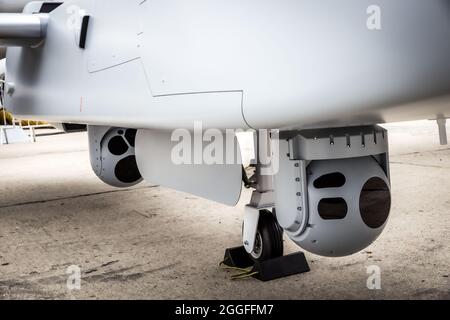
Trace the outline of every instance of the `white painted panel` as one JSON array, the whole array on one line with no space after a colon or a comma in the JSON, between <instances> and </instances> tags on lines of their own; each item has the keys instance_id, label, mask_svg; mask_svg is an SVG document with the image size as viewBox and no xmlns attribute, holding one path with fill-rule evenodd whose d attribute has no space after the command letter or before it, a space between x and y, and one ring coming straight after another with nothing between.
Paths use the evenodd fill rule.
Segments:
<instances>
[{"instance_id":1,"label":"white painted panel","mask_svg":"<svg viewBox=\"0 0 450 320\"><path fill-rule=\"evenodd\" d=\"M136 157L139 169L143 177L146 181L202 197L211 200L233 206L239 201L242 185L242 176L241 155L236 137L234 140L236 148L236 155L238 163L234 164L215 164L209 165L205 164L181 165L176 165L171 159L172 149L179 143L171 141L172 132L168 131L144 130L138 130L136 138ZM193 140L192 142L192 157L194 153ZM209 143L203 143L203 148L208 144Z\"/></svg>"},{"instance_id":2,"label":"white painted panel","mask_svg":"<svg viewBox=\"0 0 450 320\"><path fill-rule=\"evenodd\" d=\"M19 116L32 119L44 119L56 122L76 122L103 125L159 129L192 126L192 120L202 120L205 125L222 128L245 127L246 123L257 128L309 128L358 125L450 116L450 25L448 0L377 0L383 11L383 29L378 31L367 30L367 7L374 3L370 0L282 0L138 0L74 0L66 2L51 14L45 43L39 48L8 48L7 81L14 84L14 95L6 97L7 107ZM73 4L86 11L92 18L87 37L86 50L80 49L74 40L74 32L66 26L71 16L68 10ZM98 61L99 65L92 66L93 61Z\"/></svg>"},{"instance_id":3,"label":"white painted panel","mask_svg":"<svg viewBox=\"0 0 450 320\"><path fill-rule=\"evenodd\" d=\"M139 26L135 18L138 14L139 5L138 1L122 0L111 1L107 0L95 0L95 4L94 15L90 18L87 42L89 49L88 68L90 72L94 72L119 65L130 61L139 58L137 37L139 32Z\"/></svg>"}]
</instances>

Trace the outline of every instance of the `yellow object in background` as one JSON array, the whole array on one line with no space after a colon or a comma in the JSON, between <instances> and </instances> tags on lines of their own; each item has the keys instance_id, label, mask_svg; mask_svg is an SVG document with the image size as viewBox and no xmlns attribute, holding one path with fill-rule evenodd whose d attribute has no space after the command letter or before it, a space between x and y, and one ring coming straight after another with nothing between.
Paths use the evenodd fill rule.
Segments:
<instances>
[{"instance_id":1,"label":"yellow object in background","mask_svg":"<svg viewBox=\"0 0 450 320\"><path fill-rule=\"evenodd\" d=\"M0 125L13 125L14 118L12 114L2 108L0 108ZM16 121L20 121L20 122L22 126L33 125L41 125L46 124L45 122L37 121L17 120L16 118ZM6 121L5 123L5 119L6 117Z\"/></svg>"}]
</instances>

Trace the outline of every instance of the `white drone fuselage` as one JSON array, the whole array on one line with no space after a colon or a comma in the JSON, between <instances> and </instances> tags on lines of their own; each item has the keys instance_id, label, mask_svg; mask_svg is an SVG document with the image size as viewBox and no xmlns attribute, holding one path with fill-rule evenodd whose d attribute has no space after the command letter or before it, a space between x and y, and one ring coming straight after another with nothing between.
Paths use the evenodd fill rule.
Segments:
<instances>
[{"instance_id":1,"label":"white drone fuselage","mask_svg":"<svg viewBox=\"0 0 450 320\"><path fill-rule=\"evenodd\" d=\"M182 1L152 0L143 1L115 0L79 1L65 2L50 14L44 42L36 48L14 47L8 49L6 81L14 86L14 93L5 98L9 107L18 117L152 129L192 127L193 122L201 120L205 127L224 128L269 128L284 129L347 126L419 119L431 119L450 115L450 11L447 0L422 1L418 0L378 0L377 5L381 8L379 29L370 28L370 0L320 1L305 0L265 1L211 0ZM90 15L84 50L79 47L81 20L84 15ZM25 10L30 14L36 12L37 5L29 4Z\"/></svg>"},{"instance_id":2,"label":"white drone fuselage","mask_svg":"<svg viewBox=\"0 0 450 320\"><path fill-rule=\"evenodd\" d=\"M91 159L94 170L103 181L118 186L128 186L142 179L117 179L118 163L136 154L135 166L146 180L228 204L235 204L241 195L241 164L186 166L175 166L170 159L173 143L167 130L182 128L191 129L200 120L204 128L278 129L287 136L281 140L280 172L275 174L272 207L276 207L278 222L294 241L310 251L324 255L336 256L354 253L371 243L382 231L387 220L369 221L361 211L367 183L374 177L379 177L377 190L389 191L387 136L376 124L388 122L424 119L446 119L450 116L450 3L446 0L364 0L191 0L72 0L45 12L43 2L31 2L17 18L0 14L0 45L8 46L6 62L5 105L19 118L89 125ZM308 176L318 180L335 170L344 176L347 184L321 189ZM112 146L119 136L136 134L131 129L137 129L135 143L127 138L127 151L118 157ZM321 205L331 207L337 203L346 210L342 217L320 215ZM244 232L246 248L254 249L255 232L246 228ZM252 207L259 210L267 190L258 189L260 202ZM386 198L371 198L377 205Z\"/></svg>"}]
</instances>

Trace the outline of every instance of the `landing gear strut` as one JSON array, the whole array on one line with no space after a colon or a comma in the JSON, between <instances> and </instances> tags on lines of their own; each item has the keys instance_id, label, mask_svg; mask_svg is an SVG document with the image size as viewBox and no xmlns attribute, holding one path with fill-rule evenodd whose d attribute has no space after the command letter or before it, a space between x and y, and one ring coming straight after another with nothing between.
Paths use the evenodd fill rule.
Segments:
<instances>
[{"instance_id":1,"label":"landing gear strut","mask_svg":"<svg viewBox=\"0 0 450 320\"><path fill-rule=\"evenodd\" d=\"M262 281L267 281L291 275L310 271L305 257L302 252L295 253L287 256L283 256L283 231L277 221L274 207L271 165L269 161L262 161L261 156L270 155L270 138L267 134L259 133L255 139L256 166L255 175L249 179L245 176L243 180L246 186L255 188L250 203L246 206L245 211L243 229L243 246L234 248L227 249L225 253L224 264L232 267L245 268L254 267L247 273Z\"/></svg>"}]
</instances>

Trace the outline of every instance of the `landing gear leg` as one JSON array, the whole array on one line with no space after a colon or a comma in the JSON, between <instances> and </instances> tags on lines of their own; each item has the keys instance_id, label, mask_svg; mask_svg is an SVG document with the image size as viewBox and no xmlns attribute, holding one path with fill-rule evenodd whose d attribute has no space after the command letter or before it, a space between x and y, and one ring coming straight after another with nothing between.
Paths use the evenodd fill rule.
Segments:
<instances>
[{"instance_id":1,"label":"landing gear leg","mask_svg":"<svg viewBox=\"0 0 450 320\"><path fill-rule=\"evenodd\" d=\"M243 246L241 247L227 249L225 253L224 263L229 266L242 268L253 267L249 274L260 280L265 281L309 271L309 267L303 253L299 252L287 256L283 256L283 231L277 221L274 207L273 192L272 175L270 174L271 166L270 162L261 160L265 156L270 154L270 138L265 131L256 135L257 147L255 147L256 159L256 165L255 176L250 180L255 182L251 186L255 188L250 203L246 206L245 211L243 229Z\"/></svg>"},{"instance_id":2,"label":"landing gear leg","mask_svg":"<svg viewBox=\"0 0 450 320\"><path fill-rule=\"evenodd\" d=\"M256 141L255 149L256 163L255 174L250 180L254 189L250 203L245 208L243 231L243 244L247 252L254 261L262 261L283 255L283 232L276 219L276 216L272 213L274 208L273 191L273 187L270 158L269 155L271 151L270 144L271 140L266 131L262 131L259 133L255 133L254 141Z\"/></svg>"}]
</instances>

